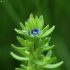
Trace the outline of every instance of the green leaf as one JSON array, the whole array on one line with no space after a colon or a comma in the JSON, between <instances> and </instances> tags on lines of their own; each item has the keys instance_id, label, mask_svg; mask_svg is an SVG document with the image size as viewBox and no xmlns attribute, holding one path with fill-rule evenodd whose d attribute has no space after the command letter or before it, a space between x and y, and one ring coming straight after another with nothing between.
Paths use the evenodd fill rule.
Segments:
<instances>
[{"instance_id":1,"label":"green leaf","mask_svg":"<svg viewBox=\"0 0 70 70\"><path fill-rule=\"evenodd\" d=\"M51 59L52 54L52 50L50 50L46 55L46 57L50 57Z\"/></svg>"},{"instance_id":2,"label":"green leaf","mask_svg":"<svg viewBox=\"0 0 70 70\"><path fill-rule=\"evenodd\" d=\"M26 28L20 21L20 25L23 30L26 30Z\"/></svg>"},{"instance_id":3,"label":"green leaf","mask_svg":"<svg viewBox=\"0 0 70 70\"><path fill-rule=\"evenodd\" d=\"M14 30L19 34L24 35L24 37L28 39L30 36L29 36L27 31L25 29L24 33L22 30L19 30L15 28Z\"/></svg>"},{"instance_id":4,"label":"green leaf","mask_svg":"<svg viewBox=\"0 0 70 70\"><path fill-rule=\"evenodd\" d=\"M49 43L49 42L51 38L52 37L48 37L44 39L41 39L36 46L39 47L43 46Z\"/></svg>"},{"instance_id":5,"label":"green leaf","mask_svg":"<svg viewBox=\"0 0 70 70\"><path fill-rule=\"evenodd\" d=\"M44 23L43 16L41 15L38 20L38 25L40 29L42 29L44 25Z\"/></svg>"},{"instance_id":6,"label":"green leaf","mask_svg":"<svg viewBox=\"0 0 70 70\"><path fill-rule=\"evenodd\" d=\"M42 53L44 51L50 50L54 48L54 45L50 46L43 46L41 49Z\"/></svg>"},{"instance_id":7,"label":"green leaf","mask_svg":"<svg viewBox=\"0 0 70 70\"><path fill-rule=\"evenodd\" d=\"M40 60L35 60L35 62L34 63L38 65L42 65L46 63L45 61L38 59Z\"/></svg>"},{"instance_id":8,"label":"green leaf","mask_svg":"<svg viewBox=\"0 0 70 70\"><path fill-rule=\"evenodd\" d=\"M55 47L53 46L55 45L51 46L44 46L40 47L37 51L38 54L40 54L44 51L50 50Z\"/></svg>"},{"instance_id":9,"label":"green leaf","mask_svg":"<svg viewBox=\"0 0 70 70\"><path fill-rule=\"evenodd\" d=\"M29 42L28 40L24 40L23 38L17 36L18 41L22 44L20 45L22 45L26 47L33 47L33 42Z\"/></svg>"},{"instance_id":10,"label":"green leaf","mask_svg":"<svg viewBox=\"0 0 70 70\"><path fill-rule=\"evenodd\" d=\"M13 57L18 60L23 61L28 61L29 59L25 57L21 57L17 55L12 52L9 53L13 56L11 57Z\"/></svg>"},{"instance_id":11,"label":"green leaf","mask_svg":"<svg viewBox=\"0 0 70 70\"><path fill-rule=\"evenodd\" d=\"M44 58L40 58L33 60L35 64L45 66L43 65L49 64L55 61L56 59L56 57L53 58L44 60Z\"/></svg>"},{"instance_id":12,"label":"green leaf","mask_svg":"<svg viewBox=\"0 0 70 70\"><path fill-rule=\"evenodd\" d=\"M21 64L20 66L25 69L27 68L25 65Z\"/></svg>"},{"instance_id":13,"label":"green leaf","mask_svg":"<svg viewBox=\"0 0 70 70\"><path fill-rule=\"evenodd\" d=\"M46 63L46 61L44 61L43 57L38 57L40 58L36 59L33 60L35 64L40 65L42 65Z\"/></svg>"},{"instance_id":14,"label":"green leaf","mask_svg":"<svg viewBox=\"0 0 70 70\"><path fill-rule=\"evenodd\" d=\"M39 28L39 24L38 19L39 21L38 16L35 16L35 20L34 18L35 23L34 24L36 28Z\"/></svg>"},{"instance_id":15,"label":"green leaf","mask_svg":"<svg viewBox=\"0 0 70 70\"><path fill-rule=\"evenodd\" d=\"M47 63L52 62L56 60L56 57L52 58L51 59L52 53L51 49L44 58L45 61L48 61L45 63L49 64Z\"/></svg>"},{"instance_id":16,"label":"green leaf","mask_svg":"<svg viewBox=\"0 0 70 70\"><path fill-rule=\"evenodd\" d=\"M33 14L30 14L30 16L28 20L26 21L28 22L25 22L26 27L29 32L32 28L35 28L35 23L34 19Z\"/></svg>"},{"instance_id":17,"label":"green leaf","mask_svg":"<svg viewBox=\"0 0 70 70\"><path fill-rule=\"evenodd\" d=\"M48 61L46 58L47 64L49 64L55 61L56 59L56 57L52 57L54 58L50 58Z\"/></svg>"},{"instance_id":18,"label":"green leaf","mask_svg":"<svg viewBox=\"0 0 70 70\"><path fill-rule=\"evenodd\" d=\"M17 36L17 39L21 44L22 45L26 47L26 40L25 40L22 38Z\"/></svg>"},{"instance_id":19,"label":"green leaf","mask_svg":"<svg viewBox=\"0 0 70 70\"><path fill-rule=\"evenodd\" d=\"M18 47L12 44L11 45L12 47L20 53L25 56L29 55L25 52L25 50L29 50L25 47Z\"/></svg>"},{"instance_id":20,"label":"green leaf","mask_svg":"<svg viewBox=\"0 0 70 70\"><path fill-rule=\"evenodd\" d=\"M14 30L19 34L23 34L22 35L24 34L22 31L15 28Z\"/></svg>"},{"instance_id":21,"label":"green leaf","mask_svg":"<svg viewBox=\"0 0 70 70\"><path fill-rule=\"evenodd\" d=\"M39 36L40 37L48 30L49 26L48 24L45 28L44 26L44 28L41 32Z\"/></svg>"},{"instance_id":22,"label":"green leaf","mask_svg":"<svg viewBox=\"0 0 70 70\"><path fill-rule=\"evenodd\" d=\"M43 34L41 37L42 37L42 38L47 36L54 30L55 26L52 27L44 33Z\"/></svg>"},{"instance_id":23,"label":"green leaf","mask_svg":"<svg viewBox=\"0 0 70 70\"><path fill-rule=\"evenodd\" d=\"M25 32L22 31L15 28L14 30L19 34L24 35L24 36L27 40L32 41L34 40L34 37L29 35L27 31Z\"/></svg>"},{"instance_id":24,"label":"green leaf","mask_svg":"<svg viewBox=\"0 0 70 70\"><path fill-rule=\"evenodd\" d=\"M26 30L29 31L31 30L30 23L29 23L25 21Z\"/></svg>"},{"instance_id":25,"label":"green leaf","mask_svg":"<svg viewBox=\"0 0 70 70\"><path fill-rule=\"evenodd\" d=\"M44 58L45 63L42 65L42 67L51 63L55 61L56 59L56 57L54 57L50 59L49 58L45 60Z\"/></svg>"},{"instance_id":26,"label":"green leaf","mask_svg":"<svg viewBox=\"0 0 70 70\"><path fill-rule=\"evenodd\" d=\"M60 62L55 64L48 64L42 67L45 68L49 68L50 69L58 67L63 64L63 61Z\"/></svg>"}]
</instances>

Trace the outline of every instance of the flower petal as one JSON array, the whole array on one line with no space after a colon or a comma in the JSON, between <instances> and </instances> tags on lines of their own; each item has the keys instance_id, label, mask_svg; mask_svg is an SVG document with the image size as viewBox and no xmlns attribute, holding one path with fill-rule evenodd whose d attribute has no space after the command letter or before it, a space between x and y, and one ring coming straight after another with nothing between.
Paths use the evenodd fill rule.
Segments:
<instances>
[{"instance_id":1,"label":"flower petal","mask_svg":"<svg viewBox=\"0 0 70 70\"><path fill-rule=\"evenodd\" d=\"M30 31L30 35L35 36L36 36L40 34L40 29L38 28L34 28Z\"/></svg>"}]
</instances>

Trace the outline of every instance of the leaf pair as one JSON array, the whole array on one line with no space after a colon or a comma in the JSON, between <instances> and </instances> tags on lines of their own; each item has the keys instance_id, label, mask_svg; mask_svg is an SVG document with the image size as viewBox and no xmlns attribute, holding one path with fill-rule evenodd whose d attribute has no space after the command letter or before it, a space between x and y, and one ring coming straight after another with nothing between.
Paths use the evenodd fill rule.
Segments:
<instances>
[{"instance_id":1,"label":"leaf pair","mask_svg":"<svg viewBox=\"0 0 70 70\"><path fill-rule=\"evenodd\" d=\"M22 44L21 45L25 46L23 47L28 47L29 48L33 47L34 44L32 44L34 43L27 40L25 40L22 38L17 36L18 41Z\"/></svg>"},{"instance_id":2,"label":"leaf pair","mask_svg":"<svg viewBox=\"0 0 70 70\"><path fill-rule=\"evenodd\" d=\"M45 26L47 27L44 27L43 31L42 29L40 36L39 34L39 38L42 38L47 36L54 30L55 26L54 26L49 29L49 25Z\"/></svg>"},{"instance_id":3,"label":"leaf pair","mask_svg":"<svg viewBox=\"0 0 70 70\"><path fill-rule=\"evenodd\" d=\"M51 37L47 37L44 39L40 39L40 40L37 44L36 46L39 47L46 45L48 45L49 41L50 41Z\"/></svg>"},{"instance_id":4,"label":"leaf pair","mask_svg":"<svg viewBox=\"0 0 70 70\"><path fill-rule=\"evenodd\" d=\"M11 46L21 54L23 55L21 56L27 56L27 57L21 57L12 52L9 53L13 56L11 57L13 57L18 60L23 61L28 61L29 59L30 58L26 58L28 57L29 54L28 50L26 53L27 48L25 47L16 47L15 45L11 44Z\"/></svg>"},{"instance_id":5,"label":"leaf pair","mask_svg":"<svg viewBox=\"0 0 70 70\"><path fill-rule=\"evenodd\" d=\"M54 45L50 46L43 46L39 48L36 50L37 56L38 56L44 52L45 51L52 50L50 49L54 48Z\"/></svg>"},{"instance_id":6,"label":"leaf pair","mask_svg":"<svg viewBox=\"0 0 70 70\"><path fill-rule=\"evenodd\" d=\"M44 60L44 57L40 58L36 59L35 58L34 63L41 66L42 67L45 65L49 64L55 61L56 59L56 57L48 59L49 60Z\"/></svg>"},{"instance_id":7,"label":"leaf pair","mask_svg":"<svg viewBox=\"0 0 70 70\"><path fill-rule=\"evenodd\" d=\"M18 47L12 44L10 45L21 54L24 56L28 56L28 53L24 52L29 49L26 47Z\"/></svg>"}]
</instances>

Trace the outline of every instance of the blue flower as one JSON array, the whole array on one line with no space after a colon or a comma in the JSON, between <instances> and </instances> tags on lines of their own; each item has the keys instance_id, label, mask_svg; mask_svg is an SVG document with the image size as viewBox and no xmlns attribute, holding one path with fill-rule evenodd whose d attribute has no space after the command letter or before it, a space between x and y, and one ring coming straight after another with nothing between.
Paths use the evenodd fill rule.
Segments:
<instances>
[{"instance_id":1,"label":"blue flower","mask_svg":"<svg viewBox=\"0 0 70 70\"><path fill-rule=\"evenodd\" d=\"M35 36L36 36L40 34L40 29L38 28L34 28L30 31L30 35Z\"/></svg>"}]
</instances>

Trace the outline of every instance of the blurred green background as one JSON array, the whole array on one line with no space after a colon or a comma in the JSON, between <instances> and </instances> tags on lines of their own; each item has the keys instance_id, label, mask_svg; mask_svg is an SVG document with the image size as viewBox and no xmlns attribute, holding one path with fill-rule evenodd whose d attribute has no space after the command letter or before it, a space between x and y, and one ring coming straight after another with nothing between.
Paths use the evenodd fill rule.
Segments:
<instances>
[{"instance_id":1,"label":"blurred green background","mask_svg":"<svg viewBox=\"0 0 70 70\"><path fill-rule=\"evenodd\" d=\"M62 61L63 59L64 63L64 64L58 68L54 69L51 70L70 70L70 0L2 0L2 2L0 2L0 70L16 70L13 68L18 67L19 67L20 62L11 57L10 52L11 51L15 52L16 53L17 53L11 46L10 44L12 43L16 45L19 45L18 41L16 40L16 36L18 35L14 30L14 28L16 28L20 29L19 22L23 22L23 23L28 19L30 14L33 13L34 17L36 15L38 16L43 15L44 19L45 25L49 24L51 28L52 25L55 25L56 27L54 31L50 36L52 37L51 44L54 44L55 46L55 48L53 50L53 55L57 57L57 61L56 62Z\"/></svg>"}]
</instances>

